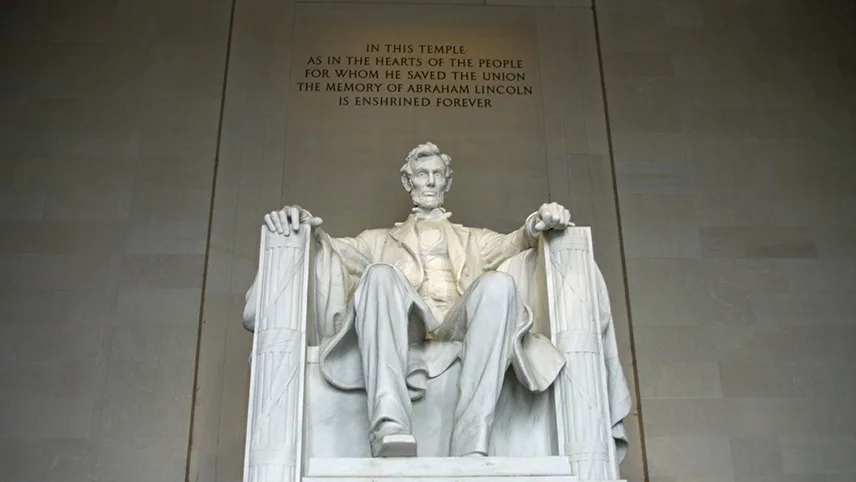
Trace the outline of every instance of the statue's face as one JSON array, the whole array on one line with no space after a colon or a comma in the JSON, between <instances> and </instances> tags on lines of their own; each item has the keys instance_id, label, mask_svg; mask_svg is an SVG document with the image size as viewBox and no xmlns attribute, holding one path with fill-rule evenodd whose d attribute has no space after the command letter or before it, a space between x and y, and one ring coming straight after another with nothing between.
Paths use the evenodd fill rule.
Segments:
<instances>
[{"instance_id":1,"label":"statue's face","mask_svg":"<svg viewBox=\"0 0 856 482\"><path fill-rule=\"evenodd\" d=\"M443 206L444 195L447 190L446 166L442 159L438 156L432 156L418 159L411 164L413 172L410 181L412 188L410 193L414 204L420 208L431 209L437 208Z\"/></svg>"}]
</instances>

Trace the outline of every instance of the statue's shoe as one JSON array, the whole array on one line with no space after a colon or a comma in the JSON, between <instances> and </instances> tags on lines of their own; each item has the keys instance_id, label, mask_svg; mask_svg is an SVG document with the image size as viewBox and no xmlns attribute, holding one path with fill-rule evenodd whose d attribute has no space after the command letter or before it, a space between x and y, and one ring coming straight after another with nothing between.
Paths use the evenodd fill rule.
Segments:
<instances>
[{"instance_id":1,"label":"statue's shoe","mask_svg":"<svg viewBox=\"0 0 856 482\"><path fill-rule=\"evenodd\" d=\"M373 441L371 445L372 453L373 457L415 457L417 454L417 443L415 437L409 434L394 434L387 435Z\"/></svg>"}]
</instances>

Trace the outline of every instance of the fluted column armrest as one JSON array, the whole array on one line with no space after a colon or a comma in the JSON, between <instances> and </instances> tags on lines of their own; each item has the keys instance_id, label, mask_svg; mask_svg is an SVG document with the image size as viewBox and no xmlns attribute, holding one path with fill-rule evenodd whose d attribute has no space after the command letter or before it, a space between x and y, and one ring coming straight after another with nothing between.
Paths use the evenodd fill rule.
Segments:
<instances>
[{"instance_id":1,"label":"fluted column armrest","mask_svg":"<svg viewBox=\"0 0 856 482\"><path fill-rule=\"evenodd\" d=\"M611 428L601 333L598 281L593 254L590 227L570 227L564 230L543 232L547 300L552 341L566 359L566 364L555 383L555 393L558 434L561 454L569 457L573 473L582 480L618 480L617 462Z\"/></svg>"},{"instance_id":2,"label":"fluted column armrest","mask_svg":"<svg viewBox=\"0 0 856 482\"><path fill-rule=\"evenodd\" d=\"M256 282L255 319L244 470L244 482L297 482L301 479L302 455L304 378L307 341L306 329L308 295L310 228L304 225L299 232L287 236L274 233L262 227L258 276Z\"/></svg>"}]
</instances>

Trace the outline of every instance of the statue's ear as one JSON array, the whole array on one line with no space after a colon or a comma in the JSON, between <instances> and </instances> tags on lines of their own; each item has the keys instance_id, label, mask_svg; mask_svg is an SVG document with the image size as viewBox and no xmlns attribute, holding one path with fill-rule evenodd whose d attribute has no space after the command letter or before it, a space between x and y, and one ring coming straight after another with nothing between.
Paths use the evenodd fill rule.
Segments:
<instances>
[{"instance_id":1,"label":"statue's ear","mask_svg":"<svg viewBox=\"0 0 856 482\"><path fill-rule=\"evenodd\" d=\"M410 180L410 176L405 172L401 172L401 181L403 186L405 190L409 193L412 191L412 185Z\"/></svg>"},{"instance_id":2,"label":"statue's ear","mask_svg":"<svg viewBox=\"0 0 856 482\"><path fill-rule=\"evenodd\" d=\"M445 192L449 192L450 189L452 184L452 176L450 176L446 178L446 185L444 191Z\"/></svg>"}]
</instances>

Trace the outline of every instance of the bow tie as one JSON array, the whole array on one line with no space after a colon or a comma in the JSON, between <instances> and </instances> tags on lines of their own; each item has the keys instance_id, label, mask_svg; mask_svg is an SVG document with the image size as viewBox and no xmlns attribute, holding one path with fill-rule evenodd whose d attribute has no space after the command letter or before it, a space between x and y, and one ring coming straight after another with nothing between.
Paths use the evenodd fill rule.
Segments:
<instances>
[{"instance_id":1,"label":"bow tie","mask_svg":"<svg viewBox=\"0 0 856 482\"><path fill-rule=\"evenodd\" d=\"M447 219L453 214L442 208L438 208L431 211L427 213L421 212L418 208L414 208L412 211L417 221L436 220Z\"/></svg>"}]
</instances>

